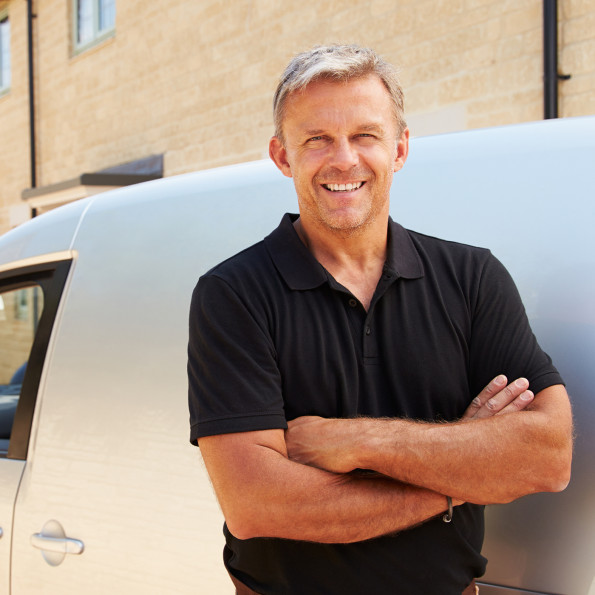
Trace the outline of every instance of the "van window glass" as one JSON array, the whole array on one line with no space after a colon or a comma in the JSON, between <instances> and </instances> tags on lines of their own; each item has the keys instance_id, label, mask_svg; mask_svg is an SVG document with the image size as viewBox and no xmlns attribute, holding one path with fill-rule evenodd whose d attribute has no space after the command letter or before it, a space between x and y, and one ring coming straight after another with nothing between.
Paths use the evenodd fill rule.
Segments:
<instances>
[{"instance_id":1,"label":"van window glass","mask_svg":"<svg viewBox=\"0 0 595 595\"><path fill-rule=\"evenodd\" d=\"M5 456L7 451L14 417L35 335L37 330L43 309L44 301L43 291L39 285L28 286L0 293L0 456Z\"/></svg>"}]
</instances>

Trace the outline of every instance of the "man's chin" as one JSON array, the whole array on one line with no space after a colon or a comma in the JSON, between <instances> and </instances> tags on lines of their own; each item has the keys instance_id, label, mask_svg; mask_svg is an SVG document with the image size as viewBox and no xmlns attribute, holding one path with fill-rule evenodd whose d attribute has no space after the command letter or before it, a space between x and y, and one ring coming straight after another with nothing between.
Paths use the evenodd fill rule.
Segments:
<instances>
[{"instance_id":1,"label":"man's chin","mask_svg":"<svg viewBox=\"0 0 595 595\"><path fill-rule=\"evenodd\" d=\"M320 217L320 223L330 231L345 235L352 235L360 232L370 226L373 218L370 213L346 212L335 213L327 213Z\"/></svg>"}]
</instances>

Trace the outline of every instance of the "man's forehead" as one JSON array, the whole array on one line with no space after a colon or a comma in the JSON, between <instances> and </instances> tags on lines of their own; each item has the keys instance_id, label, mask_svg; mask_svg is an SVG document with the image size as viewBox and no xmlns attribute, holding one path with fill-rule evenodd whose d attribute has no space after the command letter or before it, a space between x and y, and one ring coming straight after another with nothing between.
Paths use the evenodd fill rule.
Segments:
<instances>
[{"instance_id":1,"label":"man's forehead","mask_svg":"<svg viewBox=\"0 0 595 595\"><path fill-rule=\"evenodd\" d=\"M287 123L291 122L292 127L312 136L325 132L328 126L346 124L357 127L360 131L373 133L385 131L387 127L391 128L393 124L393 109L390 95L380 79L368 81L362 78L346 82L325 81L316 81L299 90L292 93L288 98L283 120Z\"/></svg>"},{"instance_id":2,"label":"man's forehead","mask_svg":"<svg viewBox=\"0 0 595 595\"><path fill-rule=\"evenodd\" d=\"M368 90L373 88L382 89L386 92L386 96L390 99L390 93L381 78L372 72L361 76L351 77L345 80L339 80L324 76L315 79L303 86L289 93L286 100L288 102L305 96L308 97L315 94L327 92L328 93L348 93L357 88Z\"/></svg>"},{"instance_id":3,"label":"man's forehead","mask_svg":"<svg viewBox=\"0 0 595 595\"><path fill-rule=\"evenodd\" d=\"M375 74L345 81L335 81L324 79L313 81L307 85L289 94L286 100L286 112L306 105L310 108L331 109L335 103L342 109L362 103L379 102L391 102L391 97L383 82Z\"/></svg>"}]
</instances>

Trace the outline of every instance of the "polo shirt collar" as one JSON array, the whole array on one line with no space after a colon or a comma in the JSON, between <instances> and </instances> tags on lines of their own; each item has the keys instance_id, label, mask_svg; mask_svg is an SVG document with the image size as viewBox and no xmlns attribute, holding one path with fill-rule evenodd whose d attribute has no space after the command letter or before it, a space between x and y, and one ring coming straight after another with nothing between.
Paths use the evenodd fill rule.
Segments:
<instances>
[{"instance_id":1,"label":"polo shirt collar","mask_svg":"<svg viewBox=\"0 0 595 595\"><path fill-rule=\"evenodd\" d=\"M391 271L398 277L410 279L420 278L424 276L424 272L421 259L411 237L408 231L389 217L387 259L385 265L385 269Z\"/></svg>"},{"instance_id":2,"label":"polo shirt collar","mask_svg":"<svg viewBox=\"0 0 595 595\"><path fill-rule=\"evenodd\" d=\"M265 246L277 269L289 287L293 290L303 290L314 289L328 281L328 273L324 268L314 257L298 236L293 224L300 215L287 213L283 217L279 226L264 240ZM407 231L400 225L389 218L389 225L387 259L385 265L385 270L394 273L396 277L400 277L412 279L423 277L423 267L416 249Z\"/></svg>"}]
</instances>

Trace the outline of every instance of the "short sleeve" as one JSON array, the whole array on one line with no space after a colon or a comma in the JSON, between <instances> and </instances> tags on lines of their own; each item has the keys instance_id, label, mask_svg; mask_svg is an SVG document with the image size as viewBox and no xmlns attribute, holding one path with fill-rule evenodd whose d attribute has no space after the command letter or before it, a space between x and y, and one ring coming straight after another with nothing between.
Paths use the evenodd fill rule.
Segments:
<instances>
[{"instance_id":1,"label":"short sleeve","mask_svg":"<svg viewBox=\"0 0 595 595\"><path fill-rule=\"evenodd\" d=\"M532 331L519 293L508 271L489 251L481 271L473 306L472 329L470 345L470 384L471 394L478 394L487 383L497 375L503 373L511 381L519 377L526 377L530 383L530 389L536 394L545 388L557 384L563 384L563 381L548 355L541 349Z\"/></svg>"},{"instance_id":2,"label":"short sleeve","mask_svg":"<svg viewBox=\"0 0 595 595\"><path fill-rule=\"evenodd\" d=\"M212 273L199 280L192 297L190 312L188 358L189 402L191 433L190 439L193 444L197 443L198 438L209 435L267 429L286 428L280 375L276 359L276 352L267 329L266 317L257 311L251 310L227 282Z\"/></svg>"}]
</instances>

